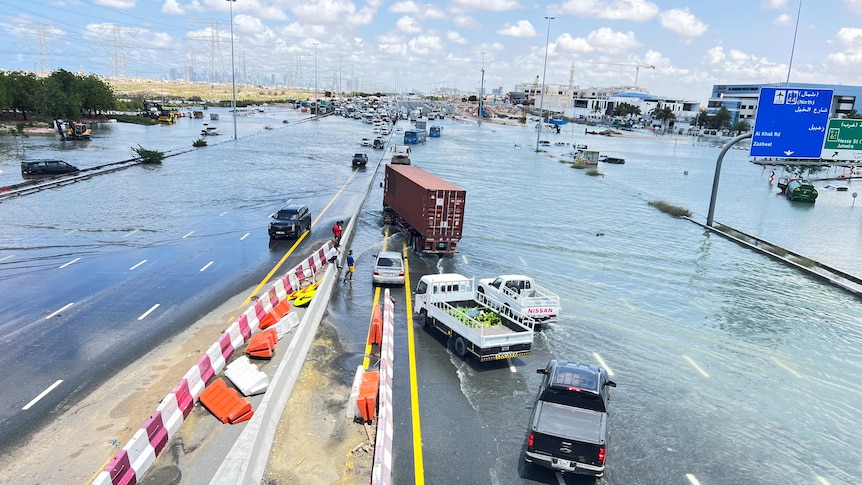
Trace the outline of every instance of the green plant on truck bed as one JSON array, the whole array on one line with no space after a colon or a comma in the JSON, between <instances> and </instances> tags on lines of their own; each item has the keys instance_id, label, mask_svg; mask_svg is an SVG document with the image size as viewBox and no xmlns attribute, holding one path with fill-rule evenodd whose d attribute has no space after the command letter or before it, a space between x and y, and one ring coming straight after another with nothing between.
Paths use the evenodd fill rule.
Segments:
<instances>
[{"instance_id":1,"label":"green plant on truck bed","mask_svg":"<svg viewBox=\"0 0 862 485\"><path fill-rule=\"evenodd\" d=\"M472 310L462 307L455 307L450 313L456 318L468 327L474 326L474 321L479 323L483 327L489 327L502 324L502 320L498 314L491 312L480 311ZM475 316L470 317L472 312Z\"/></svg>"}]
</instances>

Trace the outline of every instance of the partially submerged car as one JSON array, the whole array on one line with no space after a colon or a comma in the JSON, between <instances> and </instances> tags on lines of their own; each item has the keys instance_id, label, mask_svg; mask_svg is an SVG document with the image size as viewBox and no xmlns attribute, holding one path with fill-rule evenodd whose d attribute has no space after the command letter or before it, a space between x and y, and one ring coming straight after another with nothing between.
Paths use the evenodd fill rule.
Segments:
<instances>
[{"instance_id":1,"label":"partially submerged car","mask_svg":"<svg viewBox=\"0 0 862 485\"><path fill-rule=\"evenodd\" d=\"M35 177L40 176L55 175L78 172L78 168L62 160L46 159L41 160L21 161L21 172L23 177Z\"/></svg>"}]
</instances>

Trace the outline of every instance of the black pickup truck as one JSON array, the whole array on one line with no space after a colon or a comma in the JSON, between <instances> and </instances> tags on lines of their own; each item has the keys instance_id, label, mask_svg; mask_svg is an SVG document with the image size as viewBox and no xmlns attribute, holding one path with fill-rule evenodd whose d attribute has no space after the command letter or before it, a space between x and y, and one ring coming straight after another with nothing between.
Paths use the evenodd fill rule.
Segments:
<instances>
[{"instance_id":1,"label":"black pickup truck","mask_svg":"<svg viewBox=\"0 0 862 485\"><path fill-rule=\"evenodd\" d=\"M607 449L607 423L608 387L617 387L604 369L587 364L568 361L551 360L546 368L536 371L544 376L535 401L527 442L525 461L561 472L601 477L604 472Z\"/></svg>"}]
</instances>

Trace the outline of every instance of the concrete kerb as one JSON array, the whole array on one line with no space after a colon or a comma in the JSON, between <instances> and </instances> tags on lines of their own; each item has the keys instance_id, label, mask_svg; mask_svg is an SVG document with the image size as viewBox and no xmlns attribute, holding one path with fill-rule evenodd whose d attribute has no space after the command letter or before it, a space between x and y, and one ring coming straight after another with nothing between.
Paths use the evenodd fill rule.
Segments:
<instances>
[{"instance_id":1,"label":"concrete kerb","mask_svg":"<svg viewBox=\"0 0 862 485\"><path fill-rule=\"evenodd\" d=\"M339 271L335 265L328 265L319 287L301 322L297 333L286 353L287 358L280 363L271 381L269 389L252 417L211 481L211 485L232 484L260 484L263 477L276 431L289 398L331 296L333 285L340 277ZM355 210L343 232L341 248L349 247L359 216L375 179L372 177L367 187L365 196Z\"/></svg>"},{"instance_id":2,"label":"concrete kerb","mask_svg":"<svg viewBox=\"0 0 862 485\"><path fill-rule=\"evenodd\" d=\"M127 483L131 480L140 480L150 467L159 453L151 446L155 456L150 459L146 448L137 445L145 438L156 439L159 444L165 431L168 439L172 438L194 407L199 394L204 389L207 379L220 372L226 360L249 339L258 325L258 318L267 312L273 305L272 298L256 301L238 318L225 331L219 338L186 373L172 391L165 396L156 411L140 430L146 429L145 433L138 432L130 441L97 475L93 482L97 485L121 483ZM315 298L312 302L323 302L318 304L320 315L316 318L318 323L329 297L333 276L329 276L329 289L317 292L324 297L320 299ZM222 359L216 359L216 366L212 365L211 353L221 353ZM282 284L282 278L275 282L267 293ZM335 272L328 267L323 278ZM326 251L317 250L311 255L324 254ZM154 435L150 437L150 425L154 426ZM331 243L327 242L324 249L329 247ZM321 258L320 265L326 261Z\"/></svg>"},{"instance_id":3,"label":"concrete kerb","mask_svg":"<svg viewBox=\"0 0 862 485\"><path fill-rule=\"evenodd\" d=\"M753 244L748 241L690 218L686 219L716 234L745 247L804 272L820 280L853 294L857 297L862 298L862 282L859 278L810 259L812 267L808 267L790 259L789 256L808 259L803 256L769 242L744 233L729 226L717 222L715 223L753 240L756 240L759 244ZM780 248L786 255L777 254L764 248L760 244L776 248ZM813 268L820 268L822 273L817 271Z\"/></svg>"},{"instance_id":4,"label":"concrete kerb","mask_svg":"<svg viewBox=\"0 0 862 485\"><path fill-rule=\"evenodd\" d=\"M216 472L211 484L260 484L264 475L270 451L278 425L300 372L304 361L328 304L334 281L337 277L337 268L333 265L328 265L314 298L309 305L300 323L298 332L285 353L286 357L280 363L271 381L270 388L256 410L220 467Z\"/></svg>"}]
</instances>

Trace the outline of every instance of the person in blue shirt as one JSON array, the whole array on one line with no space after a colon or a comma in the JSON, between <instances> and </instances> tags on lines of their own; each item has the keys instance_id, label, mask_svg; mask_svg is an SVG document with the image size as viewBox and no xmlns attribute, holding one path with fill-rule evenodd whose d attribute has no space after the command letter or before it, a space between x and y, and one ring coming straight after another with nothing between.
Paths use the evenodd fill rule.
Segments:
<instances>
[{"instance_id":1,"label":"person in blue shirt","mask_svg":"<svg viewBox=\"0 0 862 485\"><path fill-rule=\"evenodd\" d=\"M346 263L348 267L348 270L344 277L344 281L352 281L353 274L355 267L354 269L355 262L353 254L352 249L348 251L346 259Z\"/></svg>"}]
</instances>

